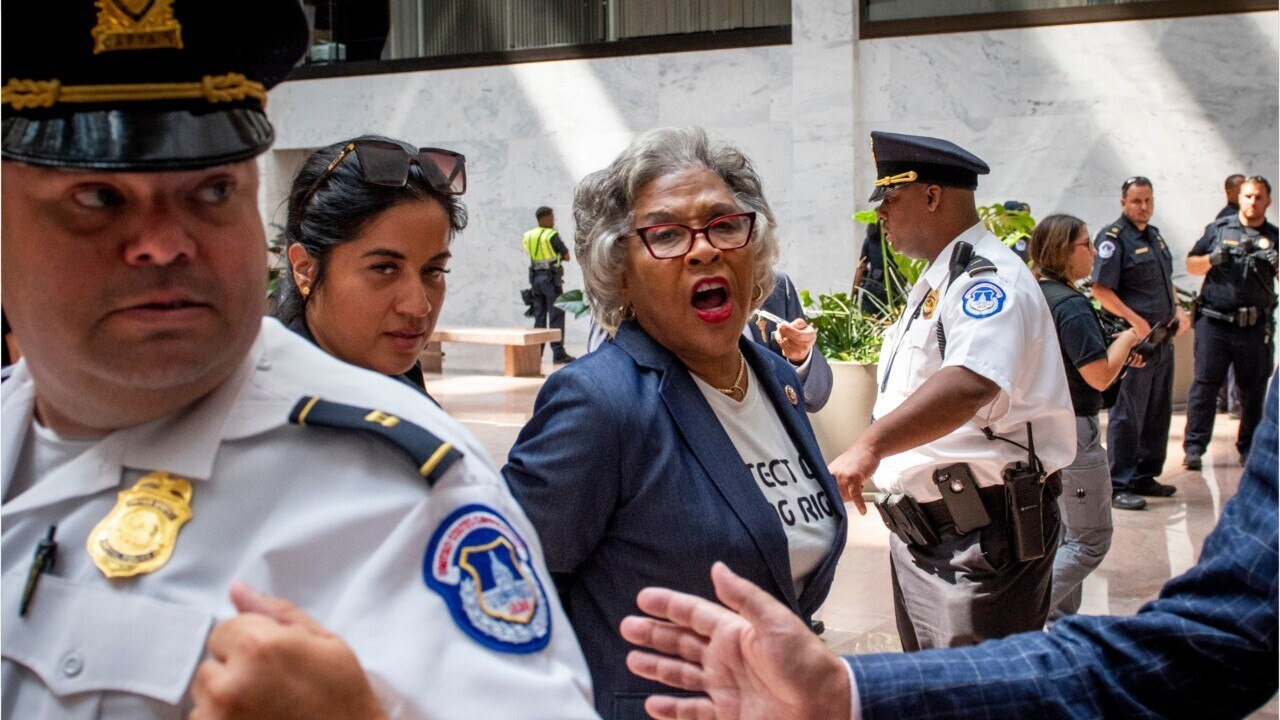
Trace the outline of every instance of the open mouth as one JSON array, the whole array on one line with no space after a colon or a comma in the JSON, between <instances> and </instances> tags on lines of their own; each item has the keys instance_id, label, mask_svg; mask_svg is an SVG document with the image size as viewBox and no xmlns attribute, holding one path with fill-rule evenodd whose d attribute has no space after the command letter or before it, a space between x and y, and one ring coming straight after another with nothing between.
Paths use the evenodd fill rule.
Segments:
<instances>
[{"instance_id":1,"label":"open mouth","mask_svg":"<svg viewBox=\"0 0 1280 720\"><path fill-rule=\"evenodd\" d=\"M733 306L729 284L722 278L716 277L698 281L694 286L691 296L691 304L698 317L706 322L717 323L727 320L732 314Z\"/></svg>"}]
</instances>

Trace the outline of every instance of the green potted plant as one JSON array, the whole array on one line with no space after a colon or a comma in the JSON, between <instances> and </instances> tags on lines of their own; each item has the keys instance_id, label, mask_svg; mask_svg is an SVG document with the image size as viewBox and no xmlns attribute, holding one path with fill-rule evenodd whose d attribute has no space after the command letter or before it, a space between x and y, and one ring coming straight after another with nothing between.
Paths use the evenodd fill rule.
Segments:
<instances>
[{"instance_id":1,"label":"green potted plant","mask_svg":"<svg viewBox=\"0 0 1280 720\"><path fill-rule=\"evenodd\" d=\"M800 293L806 316L817 331L817 347L831 366L833 377L832 394L822 410L809 417L825 459L828 463L849 447L869 424L876 397L877 367L885 332L896 314L870 295L864 298L875 308L875 312L863 312L862 291L853 296L845 293L813 294L805 290Z\"/></svg>"}]
</instances>

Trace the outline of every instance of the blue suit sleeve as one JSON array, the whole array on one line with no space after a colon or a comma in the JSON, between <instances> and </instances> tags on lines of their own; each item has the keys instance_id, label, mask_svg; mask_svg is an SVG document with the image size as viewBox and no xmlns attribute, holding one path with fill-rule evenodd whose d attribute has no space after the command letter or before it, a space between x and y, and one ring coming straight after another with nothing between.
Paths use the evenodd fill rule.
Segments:
<instances>
[{"instance_id":1,"label":"blue suit sleeve","mask_svg":"<svg viewBox=\"0 0 1280 720\"><path fill-rule=\"evenodd\" d=\"M815 344L811 351L809 370L802 382L806 410L812 414L821 410L829 400L833 385L833 374L829 363ZM783 274L778 274L778 282L784 285L785 312L780 315L789 320L805 316L798 293L789 277Z\"/></svg>"},{"instance_id":2,"label":"blue suit sleeve","mask_svg":"<svg viewBox=\"0 0 1280 720\"><path fill-rule=\"evenodd\" d=\"M533 416L520 433L502 472L511 490L538 532L549 571L560 575L572 573L594 550L611 518L619 495L619 448L608 394L596 386L592 377L575 366L551 374L537 397Z\"/></svg>"},{"instance_id":3,"label":"blue suit sleeve","mask_svg":"<svg viewBox=\"0 0 1280 720\"><path fill-rule=\"evenodd\" d=\"M856 680L864 718L963 718L1020 717L1063 718L1160 717L1230 718L1243 717L1269 699L1277 691L1277 430L1276 379L1273 375L1264 424L1260 425L1238 494L1227 505L1217 527L1206 540L1199 564L1166 584L1159 597L1128 618L1072 616L1057 623L1050 633L1027 633L966 648L893 655L847 656Z\"/></svg>"}]
</instances>

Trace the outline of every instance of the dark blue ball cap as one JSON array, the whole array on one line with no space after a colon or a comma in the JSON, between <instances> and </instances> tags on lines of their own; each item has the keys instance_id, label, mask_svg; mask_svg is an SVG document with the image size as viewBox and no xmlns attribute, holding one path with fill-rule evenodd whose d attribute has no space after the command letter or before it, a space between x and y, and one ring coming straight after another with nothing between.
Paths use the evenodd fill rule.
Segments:
<instances>
[{"instance_id":1,"label":"dark blue ball cap","mask_svg":"<svg viewBox=\"0 0 1280 720\"><path fill-rule=\"evenodd\" d=\"M241 161L257 156L271 145L275 134L265 114L266 91L284 79L302 56L308 44L308 28L298 0L79 0L70 3L28 1L6 5L3 26L3 159L42 166L127 171L190 170Z\"/></svg>"},{"instance_id":2,"label":"dark blue ball cap","mask_svg":"<svg viewBox=\"0 0 1280 720\"><path fill-rule=\"evenodd\" d=\"M877 172L876 186L868 202L878 202L891 191L905 184L916 182L968 189L977 189L977 175L990 173L990 169L986 163L971 153L949 141L937 138L876 131L871 133L871 149Z\"/></svg>"}]
</instances>

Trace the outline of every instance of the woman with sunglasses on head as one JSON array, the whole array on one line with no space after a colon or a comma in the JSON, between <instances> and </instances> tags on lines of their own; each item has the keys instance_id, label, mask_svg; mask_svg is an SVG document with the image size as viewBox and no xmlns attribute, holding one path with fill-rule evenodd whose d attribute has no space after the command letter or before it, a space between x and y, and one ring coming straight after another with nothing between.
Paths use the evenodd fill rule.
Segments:
<instances>
[{"instance_id":1,"label":"woman with sunglasses on head","mask_svg":"<svg viewBox=\"0 0 1280 720\"><path fill-rule=\"evenodd\" d=\"M1077 452L1073 462L1059 471L1064 490L1058 499L1064 529L1062 543L1055 556L1052 577L1049 621L1077 612L1081 602L1083 581L1103 560L1112 538L1112 488L1106 452L1102 445L1098 417L1103 405L1102 392L1116 380L1141 338L1131 328L1108 341L1088 298L1075 289L1075 284L1092 273L1096 251L1084 222L1070 215L1056 214L1041 219L1027 245L1027 252L1054 319L1076 417ZM1146 502L1135 495L1118 494L1114 502L1140 504L1126 509L1140 509Z\"/></svg>"},{"instance_id":2,"label":"woman with sunglasses on head","mask_svg":"<svg viewBox=\"0 0 1280 720\"><path fill-rule=\"evenodd\" d=\"M289 195L285 233L289 271L283 275L276 315L285 325L343 361L395 377L426 393L418 358L435 327L445 295L451 239L466 225L466 212L459 198L465 190L465 159L459 153L431 148L420 149L402 142L378 136L365 136L316 150L295 178Z\"/></svg>"},{"instance_id":3,"label":"woman with sunglasses on head","mask_svg":"<svg viewBox=\"0 0 1280 720\"><path fill-rule=\"evenodd\" d=\"M719 559L764 587L807 622L826 597L846 534L846 515L807 420L800 381L791 362L743 334L744 325L773 290L777 246L774 217L754 168L738 148L710 142L702 129L658 129L640 136L606 168L582 179L575 196L576 248L595 318L614 340L549 377L502 473L539 533L548 563L591 670L597 708L605 718L643 718L643 699L663 687L629 673L625 661L629 646L619 635L619 623L633 608L637 591L658 584L713 598L708 568Z\"/></svg>"}]
</instances>

